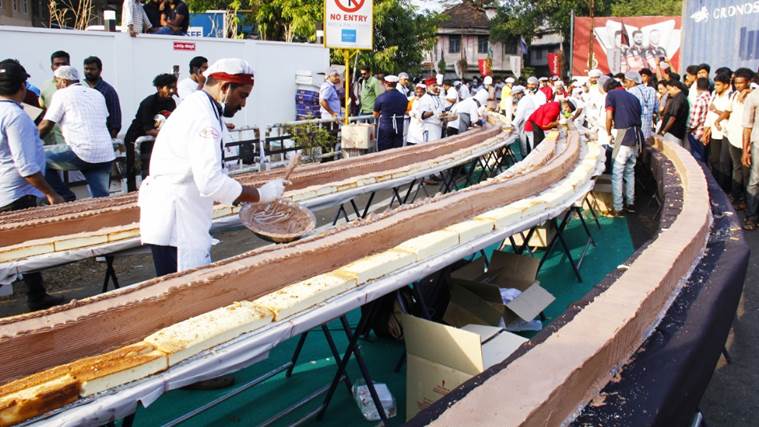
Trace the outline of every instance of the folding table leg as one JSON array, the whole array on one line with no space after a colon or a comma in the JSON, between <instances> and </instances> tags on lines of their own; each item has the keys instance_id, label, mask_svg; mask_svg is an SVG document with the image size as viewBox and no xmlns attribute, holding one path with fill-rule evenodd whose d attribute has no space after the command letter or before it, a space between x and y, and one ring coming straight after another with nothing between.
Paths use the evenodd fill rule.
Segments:
<instances>
[{"instance_id":1,"label":"folding table leg","mask_svg":"<svg viewBox=\"0 0 759 427\"><path fill-rule=\"evenodd\" d=\"M305 331L300 337L295 350L291 359L291 365L287 370L285 376L288 378L292 376L293 371L298 359L307 338L307 336L310 331Z\"/></svg>"},{"instance_id":2,"label":"folding table leg","mask_svg":"<svg viewBox=\"0 0 759 427\"><path fill-rule=\"evenodd\" d=\"M364 208L362 215L361 213L361 218L366 218L375 196L376 192L373 191L370 195L366 205Z\"/></svg>"},{"instance_id":3,"label":"folding table leg","mask_svg":"<svg viewBox=\"0 0 759 427\"><path fill-rule=\"evenodd\" d=\"M113 265L114 259L114 255L105 255L104 257L106 261L106 269L103 287L101 292L107 292L108 288L109 281L113 280L114 289L118 289L120 287Z\"/></svg>"},{"instance_id":4,"label":"folding table leg","mask_svg":"<svg viewBox=\"0 0 759 427\"><path fill-rule=\"evenodd\" d=\"M587 193L583 201L588 206L591 213L598 228L601 229L601 227L596 210L590 200L589 199L590 193L591 192Z\"/></svg>"},{"instance_id":5,"label":"folding table leg","mask_svg":"<svg viewBox=\"0 0 759 427\"><path fill-rule=\"evenodd\" d=\"M587 235L589 239L591 244L596 247L596 243L592 235L583 215L582 211L579 207L573 206L572 209L575 213L576 212Z\"/></svg>"},{"instance_id":6,"label":"folding table leg","mask_svg":"<svg viewBox=\"0 0 759 427\"><path fill-rule=\"evenodd\" d=\"M321 327L327 341L336 363L337 364L340 359L340 355L331 333L328 328L326 324L322 324ZM348 376L344 374L343 381L345 384L349 393L353 392L352 391L352 385L350 380Z\"/></svg>"},{"instance_id":7,"label":"folding table leg","mask_svg":"<svg viewBox=\"0 0 759 427\"><path fill-rule=\"evenodd\" d=\"M322 420L342 376L344 374L351 356L355 354L360 370L372 397L374 403L384 425L388 425L387 418L385 412L362 357L358 348L358 339L362 331L367 327L369 320L377 309L371 308L367 316L362 319L353 333L345 315L341 316L340 319L346 334L349 339L349 344L338 366L338 370L326 394L325 399L316 419Z\"/></svg>"},{"instance_id":8,"label":"folding table leg","mask_svg":"<svg viewBox=\"0 0 759 427\"><path fill-rule=\"evenodd\" d=\"M570 249L563 236L563 232L565 229L571 214L571 210L567 212L559 225L554 217L550 221L556 229L556 234L549 245L546 252L543 256L539 265L538 270L540 269L554 248L557 240L559 241L562 246L564 252L570 263L579 282L582 282L582 278L580 274L579 269L571 254Z\"/></svg>"},{"instance_id":9,"label":"folding table leg","mask_svg":"<svg viewBox=\"0 0 759 427\"><path fill-rule=\"evenodd\" d=\"M335 226L339 220L341 215L342 213L344 217L346 221L346 222L350 222L347 212L343 204L340 204L340 206L333 221L332 225Z\"/></svg>"}]
</instances>

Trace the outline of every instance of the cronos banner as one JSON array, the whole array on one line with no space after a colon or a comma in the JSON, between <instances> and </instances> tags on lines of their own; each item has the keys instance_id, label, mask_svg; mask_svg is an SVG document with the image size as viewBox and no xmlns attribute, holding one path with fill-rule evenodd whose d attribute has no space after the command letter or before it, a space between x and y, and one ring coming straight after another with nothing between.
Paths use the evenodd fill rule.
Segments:
<instances>
[{"instance_id":1,"label":"cronos banner","mask_svg":"<svg viewBox=\"0 0 759 427\"><path fill-rule=\"evenodd\" d=\"M574 25L572 71L572 75L586 75L589 69L588 62L591 32L593 36L593 63L591 68L597 68L606 73L616 73L645 68L655 69L659 61L667 60L675 69L679 69L680 61L681 17L645 16L637 17L595 17L591 28L591 17L576 17Z\"/></svg>"},{"instance_id":2,"label":"cronos banner","mask_svg":"<svg viewBox=\"0 0 759 427\"><path fill-rule=\"evenodd\" d=\"M747 67L755 71L759 68L759 0L688 0L683 18L684 33L683 54L683 64L709 63L713 69L720 66L726 66L732 68Z\"/></svg>"}]
</instances>

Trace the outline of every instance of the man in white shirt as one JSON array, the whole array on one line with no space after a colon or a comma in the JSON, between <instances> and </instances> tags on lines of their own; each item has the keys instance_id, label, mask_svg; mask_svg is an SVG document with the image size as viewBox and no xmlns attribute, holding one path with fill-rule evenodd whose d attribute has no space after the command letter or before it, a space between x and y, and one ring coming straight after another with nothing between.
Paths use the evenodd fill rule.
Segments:
<instances>
[{"instance_id":1,"label":"man in white shirt","mask_svg":"<svg viewBox=\"0 0 759 427\"><path fill-rule=\"evenodd\" d=\"M136 37L137 34L146 33L151 29L151 24L140 0L124 0L122 7L122 24L121 22L122 31L127 31L131 37Z\"/></svg>"},{"instance_id":2,"label":"man in white shirt","mask_svg":"<svg viewBox=\"0 0 759 427\"><path fill-rule=\"evenodd\" d=\"M411 95L410 80L409 76L406 72L402 72L398 74L399 81L396 87L397 90L401 92L407 99Z\"/></svg>"},{"instance_id":3,"label":"man in white shirt","mask_svg":"<svg viewBox=\"0 0 759 427\"><path fill-rule=\"evenodd\" d=\"M477 125L480 120L480 109L482 106L479 100L480 97L475 96L466 99L453 105L447 118L448 118L446 132L446 136L452 136L466 131L471 127Z\"/></svg>"},{"instance_id":4,"label":"man in white shirt","mask_svg":"<svg viewBox=\"0 0 759 427\"><path fill-rule=\"evenodd\" d=\"M525 133L524 126L530 116L537 108L533 97L529 96L523 86L517 85L512 88L511 95L517 103L516 111L512 123L513 127L519 136L520 140L520 145L523 155L527 152L528 149L527 144L530 137Z\"/></svg>"},{"instance_id":5,"label":"man in white shirt","mask_svg":"<svg viewBox=\"0 0 759 427\"><path fill-rule=\"evenodd\" d=\"M736 210L742 210L746 208L746 187L748 183L750 170L742 164L743 150L743 126L744 104L746 98L751 91L749 85L753 75L752 69L740 68L735 71L733 78L733 86L735 90L731 95L726 117L726 125L724 120L718 121L725 130L724 135L729 143L729 152L732 163L732 171L731 196Z\"/></svg>"},{"instance_id":6,"label":"man in white shirt","mask_svg":"<svg viewBox=\"0 0 759 427\"><path fill-rule=\"evenodd\" d=\"M205 82L205 78L203 74L208 68L208 59L202 56L197 56L192 59L189 64L189 68L190 76L178 82L177 87L177 96L179 99L178 103L180 102L191 94L201 89Z\"/></svg>"},{"instance_id":7,"label":"man in white shirt","mask_svg":"<svg viewBox=\"0 0 759 427\"><path fill-rule=\"evenodd\" d=\"M77 196L62 182L58 171L79 170L86 177L92 197L105 197L109 195L111 164L115 157L112 140L107 127L108 110L103 95L98 91L80 83L79 73L73 66L61 66L56 69L54 74L58 88L42 121L39 125L40 136L45 137L56 124L60 127L65 143L46 147L47 168L46 179L56 191L67 201L74 200Z\"/></svg>"},{"instance_id":8,"label":"man in white shirt","mask_svg":"<svg viewBox=\"0 0 759 427\"><path fill-rule=\"evenodd\" d=\"M466 83L467 82L456 81L453 86L457 89L459 96L459 100L462 100L467 98L471 96L470 93L469 89Z\"/></svg>"},{"instance_id":9,"label":"man in white shirt","mask_svg":"<svg viewBox=\"0 0 759 427\"><path fill-rule=\"evenodd\" d=\"M539 82L538 77L532 76L528 78L527 83L526 92L527 96L531 96L536 106L536 108L546 103L547 99L544 93L539 90Z\"/></svg>"},{"instance_id":10,"label":"man in white shirt","mask_svg":"<svg viewBox=\"0 0 759 427\"><path fill-rule=\"evenodd\" d=\"M441 139L442 135L442 130L443 124L441 115L444 109L443 103L439 96L440 89L436 81L433 80L428 82L427 93L418 101L423 125L424 142L431 142Z\"/></svg>"},{"instance_id":11,"label":"man in white shirt","mask_svg":"<svg viewBox=\"0 0 759 427\"><path fill-rule=\"evenodd\" d=\"M731 176L730 165L729 142L724 141L725 136L724 127L726 123L722 118L726 113L730 105L731 83L731 76L728 74L716 74L714 82L714 89L706 118L704 139L707 145L708 155L708 162L712 173L718 183L726 193L730 193L730 178Z\"/></svg>"},{"instance_id":12,"label":"man in white shirt","mask_svg":"<svg viewBox=\"0 0 759 427\"><path fill-rule=\"evenodd\" d=\"M440 96L443 102L445 108L450 108L454 106L458 101L458 93L449 80L445 80L443 84L443 88L440 92Z\"/></svg>"},{"instance_id":13,"label":"man in white shirt","mask_svg":"<svg viewBox=\"0 0 759 427\"><path fill-rule=\"evenodd\" d=\"M239 59L221 59L209 67L205 74L206 82L204 89L190 95L165 122L155 142L150 165L150 174L140 188L139 197L141 238L144 244L150 245L157 274L162 275L198 267L211 262L210 251L212 240L210 232L214 202L230 205L244 202L270 202L280 197L285 189L283 179L276 179L257 189L252 186L245 186L227 175L224 165L223 150L224 128L221 117L231 117L245 106L254 84L253 69L247 62Z\"/></svg>"}]
</instances>

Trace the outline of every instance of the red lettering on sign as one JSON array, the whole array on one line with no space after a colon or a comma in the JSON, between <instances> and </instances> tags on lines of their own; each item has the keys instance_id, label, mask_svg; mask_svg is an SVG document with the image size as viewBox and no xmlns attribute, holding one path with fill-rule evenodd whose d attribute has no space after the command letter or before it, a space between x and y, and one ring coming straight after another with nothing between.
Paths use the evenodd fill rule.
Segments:
<instances>
[{"instance_id":1,"label":"red lettering on sign","mask_svg":"<svg viewBox=\"0 0 759 427\"><path fill-rule=\"evenodd\" d=\"M334 14L330 14L330 19L338 21L342 19L342 15L332 13Z\"/></svg>"},{"instance_id":2,"label":"red lettering on sign","mask_svg":"<svg viewBox=\"0 0 759 427\"><path fill-rule=\"evenodd\" d=\"M182 42L174 41L173 44L173 49L175 50L188 51L195 51L196 47L195 43L193 42Z\"/></svg>"},{"instance_id":3,"label":"red lettering on sign","mask_svg":"<svg viewBox=\"0 0 759 427\"><path fill-rule=\"evenodd\" d=\"M364 4L364 0L334 0L337 7L345 12L352 13L358 11Z\"/></svg>"}]
</instances>

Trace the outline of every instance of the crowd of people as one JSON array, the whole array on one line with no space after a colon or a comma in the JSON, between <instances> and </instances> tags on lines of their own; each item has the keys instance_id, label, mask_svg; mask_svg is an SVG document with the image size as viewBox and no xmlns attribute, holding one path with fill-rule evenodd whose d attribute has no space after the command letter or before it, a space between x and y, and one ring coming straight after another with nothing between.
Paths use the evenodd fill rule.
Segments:
<instances>
[{"instance_id":1,"label":"crowd of people","mask_svg":"<svg viewBox=\"0 0 759 427\"><path fill-rule=\"evenodd\" d=\"M122 113L117 90L101 77L104 65L98 57L92 56L84 59L82 65L83 75L71 64L70 55L64 51L55 51L50 58L52 77L40 85L42 89L32 84L24 66L14 59L0 61L0 213L33 207L41 203L55 204L75 200L76 196L60 174L66 171L80 171L86 180L92 197L104 197L109 196L113 165L116 155L115 139L121 133ZM202 88L206 81L204 74L208 67L208 59L198 56L189 61L189 76L178 83L175 74L159 74L153 81L155 92L147 96L140 104L124 137L126 148L127 185L130 191L137 190L135 175L147 175L153 141L145 141L140 148L141 163L135 160L135 143L143 136L157 137L166 120L183 100ZM29 307L34 310L44 308L64 302L63 298L47 295L39 273L25 274Z\"/></svg>"},{"instance_id":2,"label":"crowd of people","mask_svg":"<svg viewBox=\"0 0 759 427\"><path fill-rule=\"evenodd\" d=\"M362 65L359 76L350 86L350 114L355 115L373 115L378 118L377 148L382 150L430 142L482 125L487 111L495 111L508 117L519 137L522 156L526 155L545 138L545 132L571 122L582 132L596 136L609 150L612 177L613 215L620 216L634 211L636 159L644 144L651 144L655 138L672 141L690 151L695 158L704 162L739 211L745 210L744 230L755 231L759 217L759 150L751 148L759 141L759 74L747 68L730 69L722 66L713 72L709 64L687 66L685 76L678 75L667 61L659 60L655 68L607 75L596 69L589 71L588 76L565 82L557 76L497 79L490 76L479 79L449 81L438 75L413 82L407 73L387 75ZM345 96L339 71L331 70L320 92L321 118L326 119L342 117L341 100Z\"/></svg>"},{"instance_id":3,"label":"crowd of people","mask_svg":"<svg viewBox=\"0 0 759 427\"><path fill-rule=\"evenodd\" d=\"M181 0L123 0L121 30L127 32L133 37L145 33L168 35L186 35L189 27L189 9L186 3Z\"/></svg>"}]
</instances>

